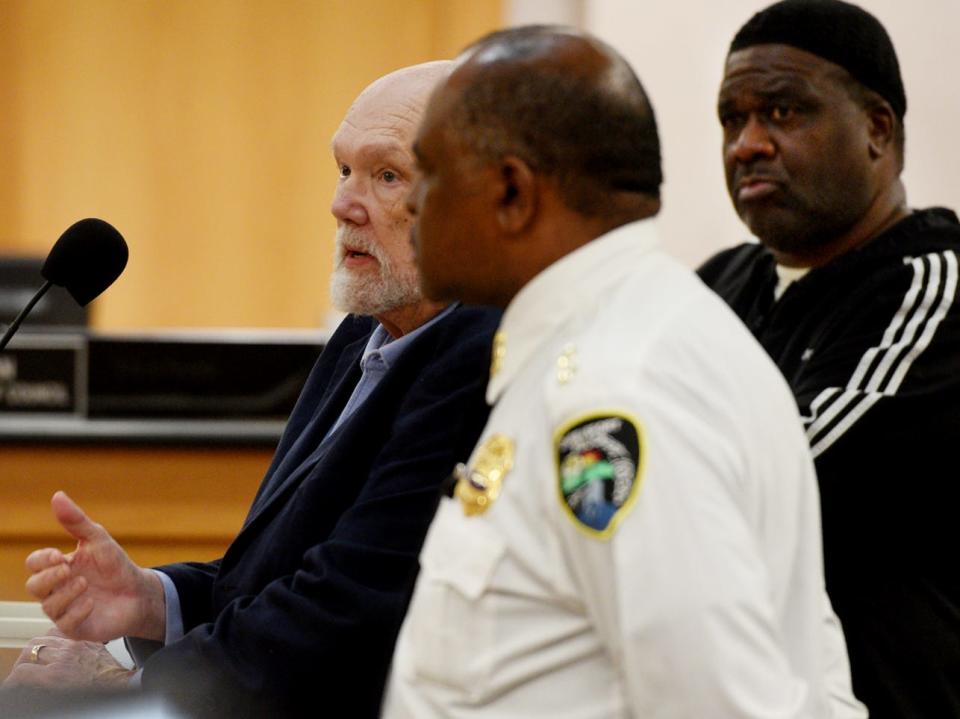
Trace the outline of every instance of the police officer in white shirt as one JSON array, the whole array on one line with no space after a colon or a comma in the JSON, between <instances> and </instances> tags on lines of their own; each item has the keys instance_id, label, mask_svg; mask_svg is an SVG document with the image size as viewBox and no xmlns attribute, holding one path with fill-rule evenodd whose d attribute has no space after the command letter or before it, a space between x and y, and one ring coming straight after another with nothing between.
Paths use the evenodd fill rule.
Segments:
<instances>
[{"instance_id":1,"label":"police officer in white shirt","mask_svg":"<svg viewBox=\"0 0 960 719\"><path fill-rule=\"evenodd\" d=\"M426 295L505 307L486 398L495 408L468 465L457 469L453 497L443 499L422 553L419 581L398 643L384 711L386 717L688 717L697 719L866 716L851 692L844 639L824 592L817 486L793 400L776 369L731 312L690 273L659 250L655 223L661 179L658 138L653 113L638 80L621 56L595 39L560 28L532 27L498 32L469 47L456 71L433 95L414 148L423 175L408 201L417 216L415 243Z\"/></svg>"}]
</instances>

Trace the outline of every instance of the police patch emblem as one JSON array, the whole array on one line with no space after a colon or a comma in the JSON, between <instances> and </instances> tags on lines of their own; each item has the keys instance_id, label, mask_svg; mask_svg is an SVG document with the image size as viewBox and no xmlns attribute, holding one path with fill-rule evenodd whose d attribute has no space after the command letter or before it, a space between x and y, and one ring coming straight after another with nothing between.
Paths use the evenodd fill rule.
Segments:
<instances>
[{"instance_id":1,"label":"police patch emblem","mask_svg":"<svg viewBox=\"0 0 960 719\"><path fill-rule=\"evenodd\" d=\"M558 488L564 508L574 521L578 528L595 537L606 538L610 536L635 499L640 482L644 455L642 430L638 421L624 414L612 412L580 417L560 428L555 435L555 447L558 466Z\"/></svg>"}]
</instances>

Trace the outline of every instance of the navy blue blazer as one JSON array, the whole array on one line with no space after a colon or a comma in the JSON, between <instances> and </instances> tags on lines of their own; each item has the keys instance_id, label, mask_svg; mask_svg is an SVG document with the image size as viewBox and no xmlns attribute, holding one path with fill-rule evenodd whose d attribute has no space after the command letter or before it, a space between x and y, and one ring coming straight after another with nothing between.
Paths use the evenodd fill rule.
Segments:
<instances>
[{"instance_id":1,"label":"navy blue blazer","mask_svg":"<svg viewBox=\"0 0 960 719\"><path fill-rule=\"evenodd\" d=\"M145 690L159 689L192 714L206 716L376 716L393 649L418 569L417 556L438 501L439 487L457 462L465 461L484 426L488 411L484 398L489 369L491 341L500 313L460 306L413 341L367 399L326 441L320 442L342 410L360 376L359 359L375 324L370 318L348 316L333 335L307 380L243 528L220 561L161 566L178 587L186 637L157 651L145 662L142 680Z\"/></svg>"}]
</instances>

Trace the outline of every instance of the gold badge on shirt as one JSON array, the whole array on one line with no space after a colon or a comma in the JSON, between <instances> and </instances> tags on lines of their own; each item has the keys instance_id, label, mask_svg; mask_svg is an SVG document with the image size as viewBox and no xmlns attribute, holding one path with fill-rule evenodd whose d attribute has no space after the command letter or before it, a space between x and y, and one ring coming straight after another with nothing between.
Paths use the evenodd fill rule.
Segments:
<instances>
[{"instance_id":1,"label":"gold badge on shirt","mask_svg":"<svg viewBox=\"0 0 960 719\"><path fill-rule=\"evenodd\" d=\"M488 438L476 451L470 468L458 463L454 471L457 481L454 494L462 502L465 516L473 516L485 512L499 496L504 477L513 466L514 444L511 439L501 434L495 434Z\"/></svg>"}]
</instances>

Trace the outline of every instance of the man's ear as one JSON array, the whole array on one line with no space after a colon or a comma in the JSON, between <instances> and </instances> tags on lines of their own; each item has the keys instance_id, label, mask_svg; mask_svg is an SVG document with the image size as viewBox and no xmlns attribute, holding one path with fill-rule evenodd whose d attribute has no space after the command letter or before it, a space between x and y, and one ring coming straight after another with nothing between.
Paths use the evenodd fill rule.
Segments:
<instances>
[{"instance_id":1,"label":"man's ear","mask_svg":"<svg viewBox=\"0 0 960 719\"><path fill-rule=\"evenodd\" d=\"M497 220L502 230L509 233L516 233L525 229L533 220L537 212L539 186L535 174L527 163L514 156L507 156L500 161L499 172L499 181L500 187L498 195Z\"/></svg>"},{"instance_id":2,"label":"man's ear","mask_svg":"<svg viewBox=\"0 0 960 719\"><path fill-rule=\"evenodd\" d=\"M880 100L867 110L868 128L869 137L868 142L868 148L871 159L877 159L894 150L896 126L896 115L888 103Z\"/></svg>"}]
</instances>

